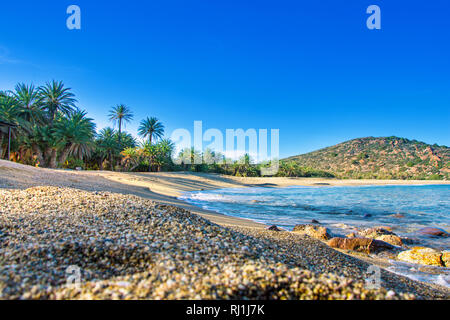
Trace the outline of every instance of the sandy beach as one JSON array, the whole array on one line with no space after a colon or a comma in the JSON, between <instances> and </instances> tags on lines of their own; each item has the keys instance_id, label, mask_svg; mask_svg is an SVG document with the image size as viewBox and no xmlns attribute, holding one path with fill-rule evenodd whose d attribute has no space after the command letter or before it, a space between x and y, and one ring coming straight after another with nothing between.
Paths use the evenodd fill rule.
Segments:
<instances>
[{"instance_id":1,"label":"sandy beach","mask_svg":"<svg viewBox=\"0 0 450 320\"><path fill-rule=\"evenodd\" d=\"M3 258L1 268L2 298L46 298L57 299L118 298L182 299L197 298L265 298L312 299L328 297L339 299L411 298L446 299L450 297L448 289L418 282L382 270L382 290L365 290L364 276L370 262L381 265L378 261L362 260L335 250L315 239L289 232L274 232L266 230L265 225L200 209L177 199L185 191L205 190L254 186L269 187L328 185L445 184L449 181L406 181L350 180L295 178L239 178L213 174L175 173L130 173L87 171L68 171L36 168L0 160L0 187L2 202L1 242L9 244L2 250ZM90 274L80 288L65 288L64 266L78 264L90 270ZM12 279L8 268L12 261L23 263L22 275ZM43 261L54 265L55 271L49 276ZM105 241L111 244L114 249L104 253ZM115 267L100 261L116 261ZM48 232L40 233L53 221ZM116 250L122 260L114 260ZM182 286L174 285L182 278ZM306 288L293 283L305 283ZM159 272L158 278L150 270ZM196 234L200 240L192 241ZM81 224L84 230L76 230ZM117 218L111 220L109 214Z\"/></svg>"}]
</instances>

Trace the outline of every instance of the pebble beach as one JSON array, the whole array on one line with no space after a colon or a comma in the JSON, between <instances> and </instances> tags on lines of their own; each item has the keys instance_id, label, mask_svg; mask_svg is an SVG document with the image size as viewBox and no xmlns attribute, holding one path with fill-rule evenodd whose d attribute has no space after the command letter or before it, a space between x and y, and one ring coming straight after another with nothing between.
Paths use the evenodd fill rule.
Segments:
<instances>
[{"instance_id":1,"label":"pebble beach","mask_svg":"<svg viewBox=\"0 0 450 320\"><path fill-rule=\"evenodd\" d=\"M0 299L450 299L449 290L418 282L382 270L382 285L380 289L368 289L364 281L369 263L331 248L319 241L306 236L284 231L280 232L241 225L220 225L184 208L165 204L138 196L102 190L96 191L58 185L28 186L23 184L16 188L0 187ZM12 177L3 176L0 183L10 182Z\"/></svg>"}]
</instances>

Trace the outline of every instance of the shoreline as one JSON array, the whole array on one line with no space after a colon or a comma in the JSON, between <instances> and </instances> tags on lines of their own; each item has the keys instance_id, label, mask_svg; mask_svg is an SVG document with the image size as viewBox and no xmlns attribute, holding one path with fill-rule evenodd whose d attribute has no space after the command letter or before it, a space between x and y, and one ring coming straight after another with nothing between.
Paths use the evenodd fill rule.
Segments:
<instances>
[{"instance_id":1,"label":"shoreline","mask_svg":"<svg viewBox=\"0 0 450 320\"><path fill-rule=\"evenodd\" d=\"M266 187L271 188L298 186L359 186L366 185L370 186L385 185L450 185L450 181L434 180L341 180L333 178L301 178L279 177L236 177L217 174L185 172L135 173L103 171L77 171L41 168L37 168L8 161L0 160L0 188L24 188L36 186L61 186L77 188L89 191L107 191L135 195L165 204L183 208L201 216L219 225L228 226L263 228L268 226L248 219L233 217L214 211L204 209L177 198L185 192L213 190L227 188Z\"/></svg>"},{"instance_id":2,"label":"shoreline","mask_svg":"<svg viewBox=\"0 0 450 320\"><path fill-rule=\"evenodd\" d=\"M178 199L184 192L214 190L228 188L237 188L258 187L273 188L303 186L374 186L403 185L450 185L450 181L436 180L372 180L368 179L354 180L349 179L343 180L332 178L302 178L280 177L238 177L207 173L181 172L137 173L102 171L78 171L42 168L37 168L8 161L0 160L0 188L24 188L36 186L63 186L77 188L89 191L107 191L135 195L165 204L183 208L201 216L219 225L243 227L266 228L267 225L248 219L229 216L218 212L204 209L183 200Z\"/></svg>"}]
</instances>

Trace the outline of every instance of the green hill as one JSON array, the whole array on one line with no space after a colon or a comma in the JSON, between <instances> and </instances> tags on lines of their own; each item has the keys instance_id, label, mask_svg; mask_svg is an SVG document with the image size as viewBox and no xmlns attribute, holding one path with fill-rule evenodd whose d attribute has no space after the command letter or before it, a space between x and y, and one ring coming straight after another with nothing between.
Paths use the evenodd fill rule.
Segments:
<instances>
[{"instance_id":1,"label":"green hill","mask_svg":"<svg viewBox=\"0 0 450 320\"><path fill-rule=\"evenodd\" d=\"M450 180L450 148L445 146L431 145L418 141L395 137L366 137L352 140L309 153L288 158L284 161L296 161L300 166L309 167L316 170L322 170L333 174L339 178L350 178L359 179L363 178L376 179L411 179Z\"/></svg>"}]
</instances>

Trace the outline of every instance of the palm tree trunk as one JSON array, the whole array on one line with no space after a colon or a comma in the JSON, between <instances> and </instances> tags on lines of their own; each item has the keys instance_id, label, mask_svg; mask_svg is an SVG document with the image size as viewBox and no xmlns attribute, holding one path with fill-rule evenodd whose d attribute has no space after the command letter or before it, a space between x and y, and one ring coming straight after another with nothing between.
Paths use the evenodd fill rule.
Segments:
<instances>
[{"instance_id":1,"label":"palm tree trunk","mask_svg":"<svg viewBox=\"0 0 450 320\"><path fill-rule=\"evenodd\" d=\"M148 172L151 172L151 168L152 164L151 155L149 158L149 163ZM152 144L152 136L150 133L149 139L150 147Z\"/></svg>"},{"instance_id":2,"label":"palm tree trunk","mask_svg":"<svg viewBox=\"0 0 450 320\"><path fill-rule=\"evenodd\" d=\"M2 133L0 131L0 159L3 159L3 140L4 138Z\"/></svg>"},{"instance_id":3,"label":"palm tree trunk","mask_svg":"<svg viewBox=\"0 0 450 320\"><path fill-rule=\"evenodd\" d=\"M45 165L43 166L47 167L50 167L51 157L52 152L52 148L50 147L48 147L44 150L43 154L45 161Z\"/></svg>"},{"instance_id":4,"label":"palm tree trunk","mask_svg":"<svg viewBox=\"0 0 450 320\"><path fill-rule=\"evenodd\" d=\"M56 168L57 166L57 152L56 148L52 148L49 164L50 168Z\"/></svg>"},{"instance_id":5,"label":"palm tree trunk","mask_svg":"<svg viewBox=\"0 0 450 320\"><path fill-rule=\"evenodd\" d=\"M114 170L113 158L112 151L109 152L110 158L110 165L111 171L115 171Z\"/></svg>"},{"instance_id":6,"label":"palm tree trunk","mask_svg":"<svg viewBox=\"0 0 450 320\"><path fill-rule=\"evenodd\" d=\"M66 145L68 146L65 146L61 153L59 157L58 162L61 164L65 163L65 161L66 161L70 151L70 145Z\"/></svg>"},{"instance_id":7,"label":"palm tree trunk","mask_svg":"<svg viewBox=\"0 0 450 320\"><path fill-rule=\"evenodd\" d=\"M32 150L35 155L40 166L45 166L45 162L43 154L41 150L36 143L32 145Z\"/></svg>"},{"instance_id":8,"label":"palm tree trunk","mask_svg":"<svg viewBox=\"0 0 450 320\"><path fill-rule=\"evenodd\" d=\"M121 148L121 131L122 119L120 119L119 122L119 131L118 140L119 150L122 151Z\"/></svg>"}]
</instances>

